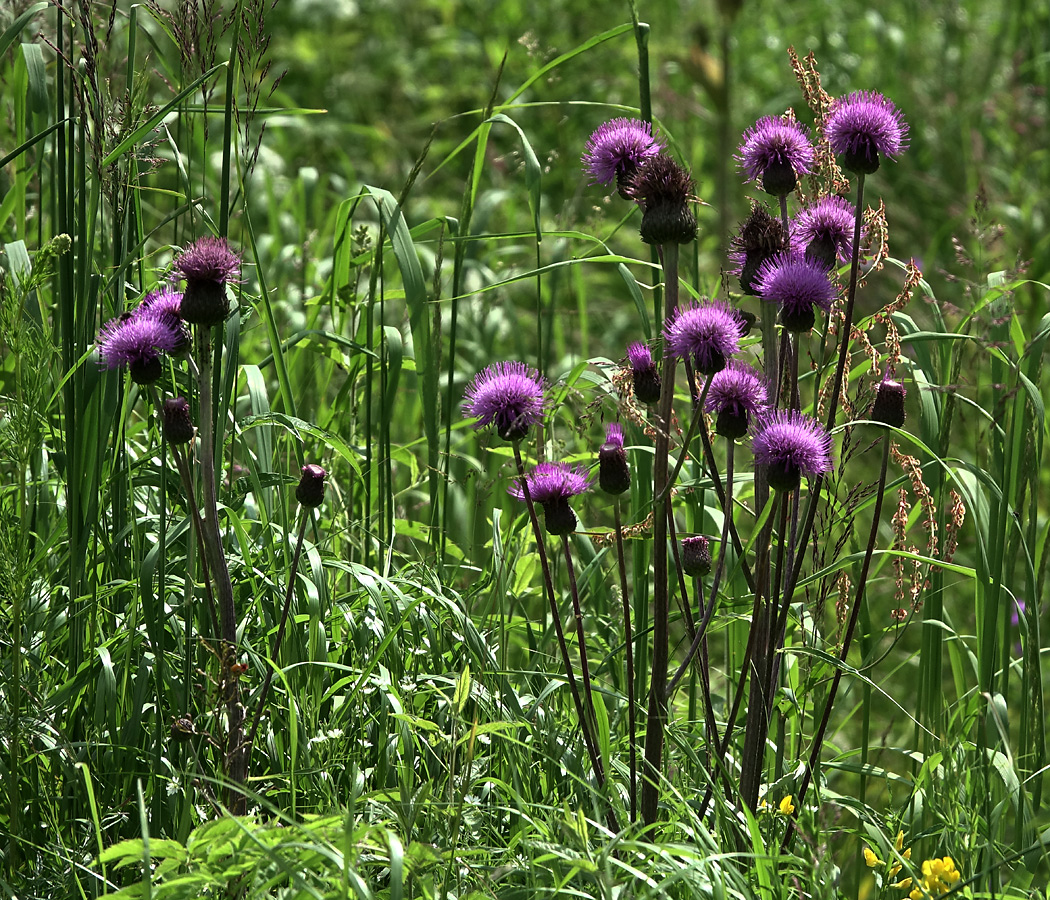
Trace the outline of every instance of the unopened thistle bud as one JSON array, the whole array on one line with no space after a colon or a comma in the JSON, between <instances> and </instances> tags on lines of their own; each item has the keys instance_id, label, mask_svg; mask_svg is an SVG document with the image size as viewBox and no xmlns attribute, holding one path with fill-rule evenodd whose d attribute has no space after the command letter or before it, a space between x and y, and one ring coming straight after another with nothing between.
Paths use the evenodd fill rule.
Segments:
<instances>
[{"instance_id":1,"label":"unopened thistle bud","mask_svg":"<svg viewBox=\"0 0 1050 900\"><path fill-rule=\"evenodd\" d=\"M730 253L730 258L735 265L743 293L750 295L757 295L757 273L762 264L787 248L787 240L782 222L773 216L762 206L757 203L753 205L751 213L742 225L739 233L732 238Z\"/></svg>"},{"instance_id":2,"label":"unopened thistle bud","mask_svg":"<svg viewBox=\"0 0 1050 900\"><path fill-rule=\"evenodd\" d=\"M296 491L296 499L304 508L318 508L324 501L326 470L315 464L308 464L302 467L301 479Z\"/></svg>"},{"instance_id":3,"label":"unopened thistle bud","mask_svg":"<svg viewBox=\"0 0 1050 900\"><path fill-rule=\"evenodd\" d=\"M633 342L628 347L628 358L632 371L634 392L639 402L647 404L655 403L660 399L661 391L661 379L650 350L646 344L639 342Z\"/></svg>"},{"instance_id":4,"label":"unopened thistle bud","mask_svg":"<svg viewBox=\"0 0 1050 900\"><path fill-rule=\"evenodd\" d=\"M665 156L659 155L647 159L639 168L628 188L629 195L642 207L643 214L640 229L641 238L646 243L654 245L688 243L695 239L697 231L697 221L690 207L693 198L693 181L688 172L674 160Z\"/></svg>"},{"instance_id":5,"label":"unopened thistle bud","mask_svg":"<svg viewBox=\"0 0 1050 900\"><path fill-rule=\"evenodd\" d=\"M612 495L620 494L630 489L630 471L624 446L624 435L620 423L610 423L607 427L606 441L599 451L599 486L605 492Z\"/></svg>"},{"instance_id":6,"label":"unopened thistle bud","mask_svg":"<svg viewBox=\"0 0 1050 900\"><path fill-rule=\"evenodd\" d=\"M185 397L167 398L162 405L162 428L165 439L172 444L179 445L187 443L193 440L195 429L190 414L190 406Z\"/></svg>"},{"instance_id":7,"label":"unopened thistle bud","mask_svg":"<svg viewBox=\"0 0 1050 900\"><path fill-rule=\"evenodd\" d=\"M906 391L903 384L887 376L879 384L876 391L876 396L869 414L868 418L879 423L898 428L902 427L905 421L905 403Z\"/></svg>"},{"instance_id":8,"label":"unopened thistle bud","mask_svg":"<svg viewBox=\"0 0 1050 900\"><path fill-rule=\"evenodd\" d=\"M711 571L712 562L709 539L705 536L700 535L683 539L681 543L681 560L683 569L688 576L698 578L705 576Z\"/></svg>"}]
</instances>

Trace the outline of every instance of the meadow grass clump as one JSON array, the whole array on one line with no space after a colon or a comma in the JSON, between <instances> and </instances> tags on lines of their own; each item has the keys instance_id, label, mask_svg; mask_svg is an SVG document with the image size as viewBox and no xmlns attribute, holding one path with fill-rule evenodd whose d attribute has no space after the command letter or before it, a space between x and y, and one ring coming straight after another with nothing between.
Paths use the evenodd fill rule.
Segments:
<instances>
[{"instance_id":1,"label":"meadow grass clump","mask_svg":"<svg viewBox=\"0 0 1050 900\"><path fill-rule=\"evenodd\" d=\"M1045 834L1046 341L1045 288L1002 248L1020 246L1046 271L1027 201L997 205L1012 227L997 228L981 196L962 216L963 155L943 132L944 114L894 70L928 73L919 54L876 13L849 19L850 46L881 50L856 59L837 44L759 64L772 36L726 4L710 34L661 21L612 25L541 2L549 17L507 5L497 27L522 29L505 55L464 22L461 4L345 10L247 1L238 4L20 5L0 16L0 229L0 596L0 882L12 896L719 897L1040 897L1050 876ZM349 91L333 55L352 47L357 81ZM987 167L978 173L1006 195L1011 177Z\"/></svg>"}]
</instances>

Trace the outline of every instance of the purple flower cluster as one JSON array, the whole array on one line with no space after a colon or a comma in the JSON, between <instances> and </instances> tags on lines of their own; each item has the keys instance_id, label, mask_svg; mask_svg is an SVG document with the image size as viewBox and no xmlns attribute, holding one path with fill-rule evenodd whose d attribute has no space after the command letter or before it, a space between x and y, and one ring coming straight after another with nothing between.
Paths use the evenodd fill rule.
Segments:
<instances>
[{"instance_id":1,"label":"purple flower cluster","mask_svg":"<svg viewBox=\"0 0 1050 900\"><path fill-rule=\"evenodd\" d=\"M847 199L833 195L822 198L814 204L801 210L792 221L790 241L792 250L822 264L828 268L834 267L836 262L845 263L851 259L853 234L856 214L855 206Z\"/></svg>"},{"instance_id":2,"label":"purple flower cluster","mask_svg":"<svg viewBox=\"0 0 1050 900\"><path fill-rule=\"evenodd\" d=\"M188 337L185 325L179 316L181 294L163 289L148 295L136 309L106 323L100 331L97 342L101 364L108 370L127 366L132 380L143 385L153 383L162 376L162 355L184 352L188 347Z\"/></svg>"},{"instance_id":3,"label":"purple flower cluster","mask_svg":"<svg viewBox=\"0 0 1050 900\"><path fill-rule=\"evenodd\" d=\"M586 491L593 487L587 468L560 463L539 463L525 479L529 497L544 508L545 529L551 534L558 535L568 534L576 530L577 520L568 503L569 499ZM521 483L516 483L507 489L510 494L518 499L525 499L525 491Z\"/></svg>"},{"instance_id":4,"label":"purple flower cluster","mask_svg":"<svg viewBox=\"0 0 1050 900\"><path fill-rule=\"evenodd\" d=\"M208 327L221 323L229 313L229 301L226 294L226 283L239 280L241 260L229 247L225 238L206 236L189 245L174 261L174 267L186 282L186 289L182 303L181 312L183 319L192 324Z\"/></svg>"},{"instance_id":5,"label":"purple flower cluster","mask_svg":"<svg viewBox=\"0 0 1050 900\"><path fill-rule=\"evenodd\" d=\"M620 194L626 197L627 185L637 170L646 160L658 155L663 146L654 136L651 124L636 119L618 118L605 123L592 133L586 145L582 160L585 169L596 183L607 185L616 180Z\"/></svg>"},{"instance_id":6,"label":"purple flower cluster","mask_svg":"<svg viewBox=\"0 0 1050 900\"><path fill-rule=\"evenodd\" d=\"M757 123L745 132L736 158L749 181L761 182L764 191L775 196L785 196L796 188L798 176L811 172L814 164L814 150L802 125L786 118L769 116L759 119Z\"/></svg>"},{"instance_id":7,"label":"purple flower cluster","mask_svg":"<svg viewBox=\"0 0 1050 900\"><path fill-rule=\"evenodd\" d=\"M703 375L711 375L725 367L731 356L738 352L743 331L743 322L738 312L723 300L708 300L679 309L664 331L669 353L679 359L692 358L697 370Z\"/></svg>"},{"instance_id":8,"label":"purple flower cluster","mask_svg":"<svg viewBox=\"0 0 1050 900\"><path fill-rule=\"evenodd\" d=\"M811 330L815 321L814 307L818 307L825 312L829 311L835 296L835 285L830 281L828 271L823 264L797 253L783 253L770 258L760 266L756 278L756 289L761 299L779 306L782 325L789 331L804 332Z\"/></svg>"},{"instance_id":9,"label":"purple flower cluster","mask_svg":"<svg viewBox=\"0 0 1050 900\"><path fill-rule=\"evenodd\" d=\"M520 362L500 362L486 368L477 374L467 389L464 409L466 417L478 417L474 427L478 429L494 424L501 438L512 441L521 440L532 426L542 421L546 408L546 385L539 373Z\"/></svg>"},{"instance_id":10,"label":"purple flower cluster","mask_svg":"<svg viewBox=\"0 0 1050 900\"><path fill-rule=\"evenodd\" d=\"M763 417L756 426L752 442L752 450L756 463L765 467L768 482L774 489L788 491L797 488L803 475L812 477L832 470L831 437L818 421L795 410L776 410Z\"/></svg>"},{"instance_id":11,"label":"purple flower cluster","mask_svg":"<svg viewBox=\"0 0 1050 900\"><path fill-rule=\"evenodd\" d=\"M857 91L833 101L824 130L832 150L843 157L843 163L847 169L859 174L873 174L880 166L880 156L895 157L908 147L908 128L902 114L890 100L875 91Z\"/></svg>"}]
</instances>

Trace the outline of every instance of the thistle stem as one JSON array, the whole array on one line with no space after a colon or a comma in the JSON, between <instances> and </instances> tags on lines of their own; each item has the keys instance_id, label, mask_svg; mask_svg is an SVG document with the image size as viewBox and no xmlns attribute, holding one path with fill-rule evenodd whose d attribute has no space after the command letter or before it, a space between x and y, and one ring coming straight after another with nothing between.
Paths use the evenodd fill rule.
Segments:
<instances>
[{"instance_id":1,"label":"thistle stem","mask_svg":"<svg viewBox=\"0 0 1050 900\"><path fill-rule=\"evenodd\" d=\"M592 735L597 739L597 721L594 706L590 678L589 664L586 646L586 636L579 596L578 587L575 575L568 535L562 534L562 543L566 566L566 571L569 583L578 640L581 670L581 677L583 682L585 707L589 718L589 724L592 730Z\"/></svg>"},{"instance_id":2,"label":"thistle stem","mask_svg":"<svg viewBox=\"0 0 1050 900\"><path fill-rule=\"evenodd\" d=\"M667 522L666 513L669 478L669 446L676 362L672 355L665 353L661 377L661 394L658 408L654 466L653 556L654 562L653 607L653 652L644 757L641 802L641 818L649 826L657 819L659 781L662 769L663 736L666 719L666 691L668 652L668 585ZM671 243L663 246L665 293L664 321L670 320L677 306L679 286L678 273L679 246Z\"/></svg>"}]
</instances>

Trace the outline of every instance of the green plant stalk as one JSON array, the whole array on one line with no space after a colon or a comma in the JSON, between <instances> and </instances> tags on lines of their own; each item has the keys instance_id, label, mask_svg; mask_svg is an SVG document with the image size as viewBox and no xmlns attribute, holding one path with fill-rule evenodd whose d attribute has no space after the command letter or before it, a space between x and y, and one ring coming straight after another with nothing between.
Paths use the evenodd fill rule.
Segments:
<instances>
[{"instance_id":1,"label":"green plant stalk","mask_svg":"<svg viewBox=\"0 0 1050 900\"><path fill-rule=\"evenodd\" d=\"M274 668L277 664L278 657L286 627L291 603L306 530L310 519L308 507L301 507L300 526L298 531L296 545L289 573L286 593L278 628L270 658L272 665L268 666L247 739L245 752L249 760L255 741L272 682Z\"/></svg>"},{"instance_id":2,"label":"green plant stalk","mask_svg":"<svg viewBox=\"0 0 1050 900\"><path fill-rule=\"evenodd\" d=\"M670 425L672 417L676 360L671 354L664 354L661 376L661 389L656 426L654 469L653 552L653 650L642 781L641 812L643 822L648 826L656 822L658 808L658 792L662 766L663 739L667 713L666 693L668 654L669 597L666 511L668 502ZM678 278L679 246L672 243L663 246L665 292L664 321L669 321L677 307L679 287Z\"/></svg>"},{"instance_id":3,"label":"green plant stalk","mask_svg":"<svg viewBox=\"0 0 1050 900\"><path fill-rule=\"evenodd\" d=\"M616 540L618 569L623 607L626 663L626 680L628 711L628 735L630 786L629 802L630 806L630 818L632 823L637 820L637 749L635 735L635 699L633 637L631 626L631 605L623 539L622 519L619 496L614 498L614 523Z\"/></svg>"},{"instance_id":4,"label":"green plant stalk","mask_svg":"<svg viewBox=\"0 0 1050 900\"><path fill-rule=\"evenodd\" d=\"M880 472L868 541L857 586L857 593L850 615L839 658L843 666L837 667L825 702L821 720L814 738L808 763L799 788L796 810L800 810L815 769L819 766L820 753L830 717L831 710L837 694L864 598L868 574L876 543L887 476L890 443L888 433L882 435L882 455ZM782 847L786 851L793 838L794 830L793 824L787 829Z\"/></svg>"}]
</instances>

